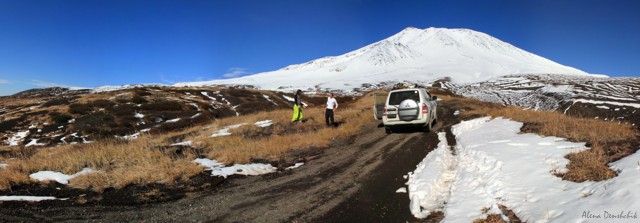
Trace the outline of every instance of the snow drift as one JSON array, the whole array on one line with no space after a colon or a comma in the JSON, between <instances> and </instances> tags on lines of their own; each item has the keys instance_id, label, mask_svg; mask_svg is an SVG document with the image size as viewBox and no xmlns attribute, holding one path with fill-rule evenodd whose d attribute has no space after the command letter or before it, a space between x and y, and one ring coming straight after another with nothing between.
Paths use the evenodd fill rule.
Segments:
<instances>
[{"instance_id":1,"label":"snow drift","mask_svg":"<svg viewBox=\"0 0 640 223\"><path fill-rule=\"evenodd\" d=\"M416 217L424 218L432 211L442 211L445 216L442 222L470 222L480 218L484 218L489 214L498 214L505 218L498 206L503 205L511 209L523 222L637 222L640 205L640 190L636 189L640 182L638 175L640 168L640 152L635 153L609 165L618 172L618 176L612 179L596 182L589 181L580 183L564 181L553 173L566 171L567 159L563 157L569 153L588 149L584 143L573 143L557 137L545 137L533 134L519 134L522 123L500 118L492 119L480 118L455 124L452 129L457 141L455 157L450 154L445 137L441 134L441 142L436 150L428 155L410 176L408 184L411 201L411 211Z\"/></svg>"}]
</instances>

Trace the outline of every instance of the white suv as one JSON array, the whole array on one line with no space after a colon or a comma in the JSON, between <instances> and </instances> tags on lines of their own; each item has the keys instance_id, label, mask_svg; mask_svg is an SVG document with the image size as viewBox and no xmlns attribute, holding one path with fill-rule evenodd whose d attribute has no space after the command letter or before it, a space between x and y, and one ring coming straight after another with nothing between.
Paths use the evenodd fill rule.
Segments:
<instances>
[{"instance_id":1,"label":"white suv","mask_svg":"<svg viewBox=\"0 0 640 223\"><path fill-rule=\"evenodd\" d=\"M374 95L375 99L374 110L374 117L379 120L381 119L387 133L393 133L393 127L402 126L420 126L426 133L431 129L432 125L436 123L437 119L437 101L436 103L437 97L432 95L424 88L413 88L409 89L394 90L386 94L378 94Z\"/></svg>"}]
</instances>

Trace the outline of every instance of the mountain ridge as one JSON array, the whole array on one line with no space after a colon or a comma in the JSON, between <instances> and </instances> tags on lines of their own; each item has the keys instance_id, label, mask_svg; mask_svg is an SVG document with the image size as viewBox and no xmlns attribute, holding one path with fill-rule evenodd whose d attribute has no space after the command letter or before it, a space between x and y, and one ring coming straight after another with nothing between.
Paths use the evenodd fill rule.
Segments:
<instances>
[{"instance_id":1,"label":"mountain ridge","mask_svg":"<svg viewBox=\"0 0 640 223\"><path fill-rule=\"evenodd\" d=\"M364 84L375 84L380 82L409 80L427 82L448 77L458 83L471 83L484 81L497 77L516 74L551 74L590 75L583 71L557 63L524 50L484 33L468 29L427 28L423 29L409 27L390 37L341 55L325 57L299 64L290 65L274 71L260 73L242 77L209 81L177 83L173 86L239 85L251 85L261 89L273 90L316 89L333 89L349 91Z\"/></svg>"}]
</instances>

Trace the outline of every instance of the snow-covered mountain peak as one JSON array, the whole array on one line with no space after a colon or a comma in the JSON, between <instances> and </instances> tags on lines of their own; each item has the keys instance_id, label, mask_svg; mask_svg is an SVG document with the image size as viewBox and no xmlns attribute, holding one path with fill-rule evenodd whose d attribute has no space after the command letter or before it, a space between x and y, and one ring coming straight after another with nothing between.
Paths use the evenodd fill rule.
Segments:
<instances>
[{"instance_id":1,"label":"snow-covered mountain peak","mask_svg":"<svg viewBox=\"0 0 640 223\"><path fill-rule=\"evenodd\" d=\"M393 42L403 43L405 44L409 42L413 39L422 34L425 33L425 30L420 29L413 27L409 27L394 35L386 39L387 40Z\"/></svg>"},{"instance_id":2,"label":"snow-covered mountain peak","mask_svg":"<svg viewBox=\"0 0 640 223\"><path fill-rule=\"evenodd\" d=\"M577 69L559 64L521 49L484 33L468 29L429 28L423 29L409 27L390 37L341 55L326 57L299 64L291 65L276 71L261 73L238 78L202 82L180 83L176 86L211 85L251 85L264 89L276 90L313 89L331 89L350 90L366 83L373 84L381 82L400 81L426 82L448 77L453 81L459 83L471 83L484 81L497 77L516 74L555 74L588 75Z\"/></svg>"}]
</instances>

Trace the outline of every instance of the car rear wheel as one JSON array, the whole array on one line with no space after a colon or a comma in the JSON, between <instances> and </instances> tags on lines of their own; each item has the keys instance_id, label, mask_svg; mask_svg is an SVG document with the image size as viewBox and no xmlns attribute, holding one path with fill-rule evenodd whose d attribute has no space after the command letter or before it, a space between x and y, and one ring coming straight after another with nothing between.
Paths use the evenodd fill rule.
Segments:
<instances>
[{"instance_id":1,"label":"car rear wheel","mask_svg":"<svg viewBox=\"0 0 640 223\"><path fill-rule=\"evenodd\" d=\"M391 134L393 132L391 128L392 127L385 127L385 131L387 134Z\"/></svg>"},{"instance_id":2,"label":"car rear wheel","mask_svg":"<svg viewBox=\"0 0 640 223\"><path fill-rule=\"evenodd\" d=\"M426 133L426 132L430 132L430 131L432 127L432 122L428 122L428 124L426 124L426 125L422 127L422 131Z\"/></svg>"}]
</instances>

